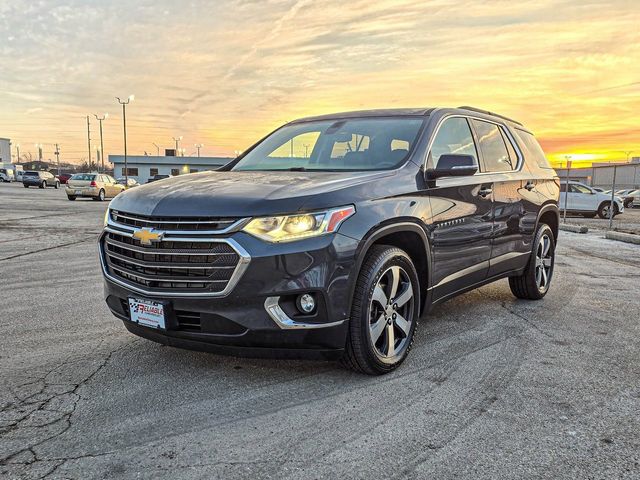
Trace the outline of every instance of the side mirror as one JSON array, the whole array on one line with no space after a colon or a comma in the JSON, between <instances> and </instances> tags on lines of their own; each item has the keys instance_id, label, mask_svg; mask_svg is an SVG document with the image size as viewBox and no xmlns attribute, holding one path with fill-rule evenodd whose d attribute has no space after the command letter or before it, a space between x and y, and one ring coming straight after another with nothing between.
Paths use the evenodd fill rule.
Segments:
<instances>
[{"instance_id":1,"label":"side mirror","mask_svg":"<svg viewBox=\"0 0 640 480\"><path fill-rule=\"evenodd\" d=\"M429 179L433 179L450 176L470 176L475 174L478 170L478 166L474 157L470 155L448 154L444 154L439 157L437 166L435 168L427 170L427 176Z\"/></svg>"}]
</instances>

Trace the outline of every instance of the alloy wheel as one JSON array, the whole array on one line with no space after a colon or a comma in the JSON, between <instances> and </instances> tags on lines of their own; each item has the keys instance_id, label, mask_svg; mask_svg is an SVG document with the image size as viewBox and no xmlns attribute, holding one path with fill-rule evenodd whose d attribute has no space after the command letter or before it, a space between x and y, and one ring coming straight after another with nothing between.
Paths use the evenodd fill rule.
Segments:
<instances>
[{"instance_id":1,"label":"alloy wheel","mask_svg":"<svg viewBox=\"0 0 640 480\"><path fill-rule=\"evenodd\" d=\"M537 288L541 292L545 292L549 287L553 270L553 252L551 248L551 241L548 235L546 234L541 237L536 250L535 269L535 279Z\"/></svg>"},{"instance_id":2,"label":"alloy wheel","mask_svg":"<svg viewBox=\"0 0 640 480\"><path fill-rule=\"evenodd\" d=\"M407 272L401 267L396 265L388 268L379 278L374 289L370 305L369 326L370 340L377 357L384 363L393 363L402 356L408 345L414 314L415 302L413 285Z\"/></svg>"}]
</instances>

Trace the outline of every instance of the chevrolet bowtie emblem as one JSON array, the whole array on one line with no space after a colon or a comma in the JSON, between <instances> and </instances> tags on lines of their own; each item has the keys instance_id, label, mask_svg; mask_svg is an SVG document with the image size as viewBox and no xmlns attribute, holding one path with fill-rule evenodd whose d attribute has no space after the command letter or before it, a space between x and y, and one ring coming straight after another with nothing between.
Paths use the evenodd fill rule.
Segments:
<instances>
[{"instance_id":1,"label":"chevrolet bowtie emblem","mask_svg":"<svg viewBox=\"0 0 640 480\"><path fill-rule=\"evenodd\" d=\"M164 232L157 232L152 229L148 228L141 228L134 231L133 238L139 241L142 245L149 246L153 243L159 242L163 239Z\"/></svg>"}]
</instances>

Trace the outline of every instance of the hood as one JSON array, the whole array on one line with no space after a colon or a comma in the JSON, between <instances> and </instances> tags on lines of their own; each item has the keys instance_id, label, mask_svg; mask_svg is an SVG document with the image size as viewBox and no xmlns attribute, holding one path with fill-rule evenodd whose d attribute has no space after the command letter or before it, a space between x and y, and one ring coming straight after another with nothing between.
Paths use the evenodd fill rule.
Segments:
<instances>
[{"instance_id":1,"label":"hood","mask_svg":"<svg viewBox=\"0 0 640 480\"><path fill-rule=\"evenodd\" d=\"M383 179L395 175L395 171L373 172L247 172L226 171L222 172L203 172L164 179L128 190L114 198L109 207L114 209L142 215L169 216L191 216L244 217L305 211L350 204L365 196L371 197L372 184L378 184Z\"/></svg>"}]
</instances>

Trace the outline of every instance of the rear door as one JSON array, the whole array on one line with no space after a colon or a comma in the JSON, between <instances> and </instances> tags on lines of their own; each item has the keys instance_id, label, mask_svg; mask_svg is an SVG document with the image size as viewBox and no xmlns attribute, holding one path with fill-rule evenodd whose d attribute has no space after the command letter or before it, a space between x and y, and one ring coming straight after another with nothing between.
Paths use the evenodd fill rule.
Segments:
<instances>
[{"instance_id":1,"label":"rear door","mask_svg":"<svg viewBox=\"0 0 640 480\"><path fill-rule=\"evenodd\" d=\"M491 256L489 278L524 266L529 258L540 200L536 190L535 179L522 164L522 154L517 151L512 138L505 125L487 120L474 118L470 121L474 130L479 148L483 173L493 181L493 230L491 244Z\"/></svg>"},{"instance_id":2,"label":"rear door","mask_svg":"<svg viewBox=\"0 0 640 480\"><path fill-rule=\"evenodd\" d=\"M445 297L485 279L488 271L491 248L491 237L493 225L492 214L492 182L486 176L479 174L466 177L453 177L437 179L429 191L433 226L432 240L433 258L432 286L434 300ZM473 135L467 118L463 116L450 116L443 120L437 130L428 155L428 165L435 167L441 155L449 153L471 155L478 161L478 155Z\"/></svg>"}]
</instances>

